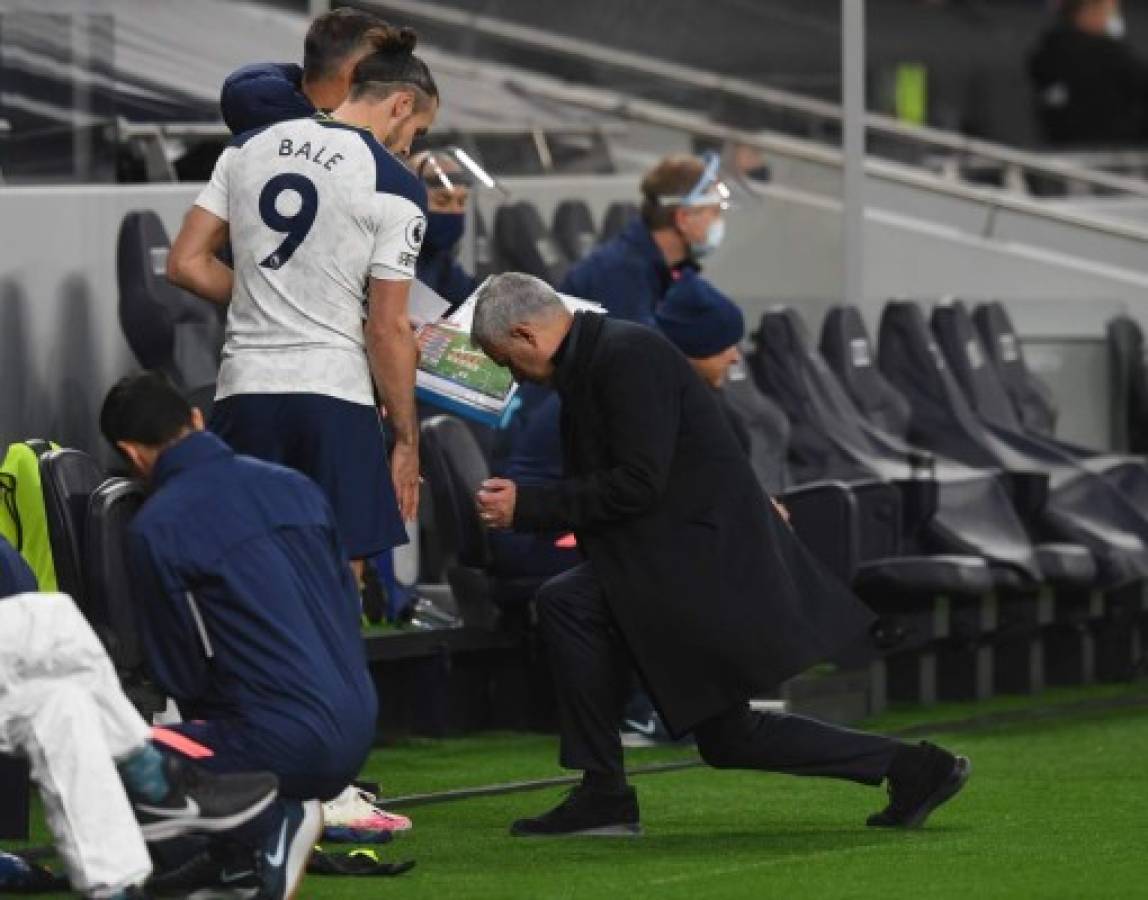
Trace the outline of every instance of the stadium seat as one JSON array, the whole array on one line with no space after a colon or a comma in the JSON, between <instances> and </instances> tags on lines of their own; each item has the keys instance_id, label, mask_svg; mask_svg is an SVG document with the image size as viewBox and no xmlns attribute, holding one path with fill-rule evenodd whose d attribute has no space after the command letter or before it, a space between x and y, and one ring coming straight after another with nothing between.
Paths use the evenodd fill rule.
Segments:
<instances>
[{"instance_id":1,"label":"stadium seat","mask_svg":"<svg viewBox=\"0 0 1148 900\"><path fill-rule=\"evenodd\" d=\"M599 237L599 242L605 242L618 235L626 226L629 222L638 217L639 211L638 205L631 202L614 202L609 205L605 212Z\"/></svg>"},{"instance_id":2,"label":"stadium seat","mask_svg":"<svg viewBox=\"0 0 1148 900\"><path fill-rule=\"evenodd\" d=\"M480 210L475 208L472 219L472 223L475 230L474 245L474 275L480 282L495 271L495 262L488 229L485 218Z\"/></svg>"},{"instance_id":3,"label":"stadium seat","mask_svg":"<svg viewBox=\"0 0 1148 900\"><path fill-rule=\"evenodd\" d=\"M145 717L162 710L166 704L164 696L146 677L144 652L138 624L138 609L126 553L126 537L128 525L144 501L144 488L138 481L121 478L105 480L92 494L88 502L84 557L88 617L103 642L118 673L125 692Z\"/></svg>"},{"instance_id":4,"label":"stadium seat","mask_svg":"<svg viewBox=\"0 0 1148 900\"><path fill-rule=\"evenodd\" d=\"M560 283L570 265L568 260L544 223L537 209L533 204L524 201L502 206L496 211L494 223L494 236L499 269L503 271L517 271L533 275L553 285Z\"/></svg>"},{"instance_id":5,"label":"stadium seat","mask_svg":"<svg viewBox=\"0 0 1148 900\"><path fill-rule=\"evenodd\" d=\"M888 381L874 362L872 345L859 312L853 307L836 307L825 318L820 346L843 386L873 427L890 430L897 438L908 438L912 410L904 395ZM1092 585L1095 577L1095 565L1083 548L1071 544L1037 543L1035 548L1038 562L1047 582L1062 587ZM1014 478L1004 474L1004 483L1010 490L1022 522L1039 518L1041 495L1038 479ZM1024 493L1035 488L1037 496L1029 496Z\"/></svg>"},{"instance_id":6,"label":"stadium seat","mask_svg":"<svg viewBox=\"0 0 1148 900\"><path fill-rule=\"evenodd\" d=\"M575 263L588 255L598 241L591 211L584 201L577 199L569 199L561 202L556 208L553 219L552 230L555 239L569 260Z\"/></svg>"},{"instance_id":7,"label":"stadium seat","mask_svg":"<svg viewBox=\"0 0 1148 900\"><path fill-rule=\"evenodd\" d=\"M1140 454L1148 453L1148 361L1145 357L1144 334L1138 322L1129 316L1117 316L1108 322L1106 328L1107 340L1112 366L1112 415L1115 447Z\"/></svg>"},{"instance_id":8,"label":"stadium seat","mask_svg":"<svg viewBox=\"0 0 1148 900\"><path fill-rule=\"evenodd\" d=\"M791 427L790 464L803 480L842 482L848 498L838 500L843 515L853 517L852 548L841 537L834 540L836 559L827 559L816 535L827 527L809 528L800 495L814 486L803 485L783 495L798 533L817 555L848 581L881 618L875 637L887 674L872 689L895 700L984 696L992 682L992 656L980 645L994 626L993 592L998 583L1032 583L1041 576L1022 528L998 541L998 527L972 529L978 541L959 542L954 538L971 524L939 508L941 496L951 501L952 489L931 479L913 478L907 449L890 439L887 446L866 433L864 423L815 350L809 347L803 324L792 310L780 310L764 315L749 359L760 384L789 416ZM854 664L866 661L862 655L841 661Z\"/></svg>"},{"instance_id":9,"label":"stadium seat","mask_svg":"<svg viewBox=\"0 0 1148 900\"><path fill-rule=\"evenodd\" d=\"M84 565L88 503L91 496L104 479L103 471L95 459L79 450L59 448L40 457L40 470L49 535L60 591L70 595L84 614L90 619Z\"/></svg>"},{"instance_id":10,"label":"stadium seat","mask_svg":"<svg viewBox=\"0 0 1148 900\"><path fill-rule=\"evenodd\" d=\"M127 341L143 368L163 370L185 392L200 390L216 381L224 335L223 310L168 283L165 271L170 242L163 224L154 211L145 210L128 212L121 223L116 260L119 291L119 319Z\"/></svg>"},{"instance_id":11,"label":"stadium seat","mask_svg":"<svg viewBox=\"0 0 1148 900\"><path fill-rule=\"evenodd\" d=\"M910 530L908 551L917 554L950 554L979 556L989 561L999 586L1035 585L1044 578L1031 543L995 472L976 470L935 459L903 441L900 435L884 432L861 413L818 351L810 345L803 322L793 310L780 309L764 314L749 361L760 386L781 405L791 424L790 464L796 481L842 480L848 483L879 481L898 484L906 510L905 520ZM879 406L890 420L899 418L900 406L887 391L882 391ZM854 343L852 353L865 355L866 348ZM839 339L846 348L853 339L843 334Z\"/></svg>"},{"instance_id":12,"label":"stadium seat","mask_svg":"<svg viewBox=\"0 0 1148 900\"><path fill-rule=\"evenodd\" d=\"M491 570L492 559L485 529L479 520L474 499L480 484L490 476L489 464L470 429L459 419L445 414L424 420L421 424L420 453L433 508L433 512L446 578L465 624L490 629L501 623L522 619L537 589L546 579L536 578L502 577Z\"/></svg>"},{"instance_id":13,"label":"stadium seat","mask_svg":"<svg viewBox=\"0 0 1148 900\"><path fill-rule=\"evenodd\" d=\"M998 653L994 669L998 690L1010 692L1033 690L1045 683L1074 684L1092 677L1093 638L1091 630L1098 607L1103 608L1103 597L1096 587L1103 581L1093 554L1080 544L1049 540L1046 518L1047 482L1041 474L1002 473L1003 484L1008 487L1019 515L1034 537L1037 563L1044 576L1045 586L1035 598L1026 590L1006 590L999 592L999 622L996 641ZM874 428L879 423L896 428L899 438L909 435L911 411L899 392L873 363L875 354L858 310L847 307L833 310L826 318L821 345L845 388ZM1039 643L1043 651L1038 657L1035 648Z\"/></svg>"},{"instance_id":14,"label":"stadium seat","mask_svg":"<svg viewBox=\"0 0 1148 900\"><path fill-rule=\"evenodd\" d=\"M944 453L967 465L1003 469L1018 483L1028 481L1042 540L1064 541L1086 547L1097 560L1100 577L1105 584L1118 585L1143 578L1148 572L1148 524L1105 480L1077 466L1050 464L1027 453L1027 441L1011 441L1006 434L990 429L973 411L948 367L917 303L904 301L887 304L880 325L878 362L883 375L908 398L912 412L909 436L916 443L933 452Z\"/></svg>"},{"instance_id":15,"label":"stadium seat","mask_svg":"<svg viewBox=\"0 0 1148 900\"><path fill-rule=\"evenodd\" d=\"M759 390L743 364L732 370L723 390L727 401L738 415L750 437L750 461L759 482L767 493L775 496L785 490L790 483L787 460L790 427L785 415L777 405Z\"/></svg>"},{"instance_id":16,"label":"stadium seat","mask_svg":"<svg viewBox=\"0 0 1148 900\"><path fill-rule=\"evenodd\" d=\"M1034 458L1055 465L1079 466L1102 477L1137 510L1148 510L1148 468L1142 458L1114 455L1075 445L1027 430L1013 406L1009 393L994 367L988 362L985 349L964 304L958 300L936 305L931 315L931 329L950 369L974 411L990 429Z\"/></svg>"},{"instance_id":17,"label":"stadium seat","mask_svg":"<svg viewBox=\"0 0 1148 900\"><path fill-rule=\"evenodd\" d=\"M905 397L887 381L876 366L873 349L859 312L855 307L835 306L828 311L823 322L819 346L820 352L853 402L871 425L883 432L902 440L907 439L912 409Z\"/></svg>"},{"instance_id":18,"label":"stadium seat","mask_svg":"<svg viewBox=\"0 0 1148 900\"><path fill-rule=\"evenodd\" d=\"M994 366L1021 422L1026 429L1034 433L1050 436L1054 435L1058 412L1050 387L1028 368L1021 342L1004 305L999 302L978 304L973 313L973 318L988 357Z\"/></svg>"}]
</instances>

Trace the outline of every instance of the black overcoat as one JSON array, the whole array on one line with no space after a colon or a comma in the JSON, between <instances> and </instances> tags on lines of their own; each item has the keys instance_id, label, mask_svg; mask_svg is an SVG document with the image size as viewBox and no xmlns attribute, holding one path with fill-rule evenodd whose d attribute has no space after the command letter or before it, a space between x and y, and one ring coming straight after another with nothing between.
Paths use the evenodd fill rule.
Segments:
<instances>
[{"instance_id":1,"label":"black overcoat","mask_svg":"<svg viewBox=\"0 0 1148 900\"><path fill-rule=\"evenodd\" d=\"M519 530L574 530L649 691L670 730L678 735L799 673L856 640L873 620L870 611L811 557L771 507L716 398L677 349L651 328L581 312L556 357L554 384L563 402L562 427L565 479L558 483L519 486L514 525Z\"/></svg>"}]
</instances>

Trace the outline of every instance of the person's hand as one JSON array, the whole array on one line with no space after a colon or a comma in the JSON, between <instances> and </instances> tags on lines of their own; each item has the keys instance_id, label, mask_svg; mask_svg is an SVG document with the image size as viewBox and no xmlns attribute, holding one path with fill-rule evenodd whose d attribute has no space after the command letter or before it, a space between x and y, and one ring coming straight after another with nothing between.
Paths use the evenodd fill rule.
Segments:
<instances>
[{"instance_id":1,"label":"person's hand","mask_svg":"<svg viewBox=\"0 0 1148 900\"><path fill-rule=\"evenodd\" d=\"M403 520L408 522L416 519L418 511L420 476L419 471L419 458L417 445L397 443L392 452L390 464L395 493Z\"/></svg>"},{"instance_id":2,"label":"person's hand","mask_svg":"<svg viewBox=\"0 0 1148 900\"><path fill-rule=\"evenodd\" d=\"M492 478L484 481L476 495L476 506L480 520L487 528L504 529L511 528L513 523L517 491L516 484L512 481L500 478Z\"/></svg>"},{"instance_id":3,"label":"person's hand","mask_svg":"<svg viewBox=\"0 0 1148 900\"><path fill-rule=\"evenodd\" d=\"M771 497L771 501L775 509L779 515L787 525L791 525L790 513L787 507L775 498Z\"/></svg>"}]
</instances>

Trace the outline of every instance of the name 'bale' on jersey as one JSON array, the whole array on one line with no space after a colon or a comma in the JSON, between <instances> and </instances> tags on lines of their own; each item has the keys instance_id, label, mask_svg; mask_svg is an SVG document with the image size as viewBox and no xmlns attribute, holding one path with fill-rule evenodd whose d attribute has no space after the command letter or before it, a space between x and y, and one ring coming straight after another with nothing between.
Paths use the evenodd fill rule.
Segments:
<instances>
[{"instance_id":1,"label":"name 'bale' on jersey","mask_svg":"<svg viewBox=\"0 0 1148 900\"><path fill-rule=\"evenodd\" d=\"M255 393L318 393L369 406L374 402L363 328L369 279L411 280L426 227L426 190L419 180L366 130L321 117L283 122L237 137L219 158L211 179L195 203L229 223L235 277L216 398Z\"/></svg>"}]
</instances>

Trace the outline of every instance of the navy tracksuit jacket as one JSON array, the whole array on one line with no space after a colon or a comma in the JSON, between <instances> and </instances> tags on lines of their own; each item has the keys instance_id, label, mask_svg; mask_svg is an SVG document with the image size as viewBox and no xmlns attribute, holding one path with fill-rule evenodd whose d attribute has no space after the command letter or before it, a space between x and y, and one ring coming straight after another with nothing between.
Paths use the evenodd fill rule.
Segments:
<instances>
[{"instance_id":1,"label":"navy tracksuit jacket","mask_svg":"<svg viewBox=\"0 0 1148 900\"><path fill-rule=\"evenodd\" d=\"M336 790L356 776L374 740L377 703L360 636L360 599L326 499L313 481L292 470L236 454L214 435L198 431L161 453L153 476L154 492L129 526L128 547L149 667L158 684L175 698L185 719L217 724L240 757L289 779L308 779Z\"/></svg>"}]
</instances>

